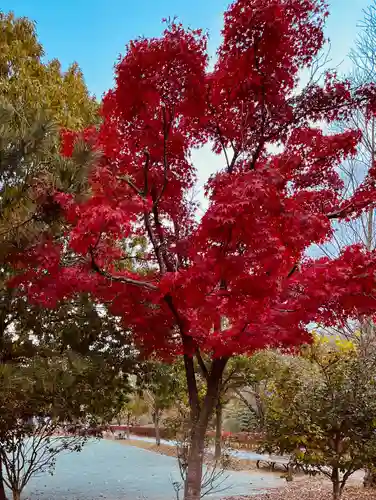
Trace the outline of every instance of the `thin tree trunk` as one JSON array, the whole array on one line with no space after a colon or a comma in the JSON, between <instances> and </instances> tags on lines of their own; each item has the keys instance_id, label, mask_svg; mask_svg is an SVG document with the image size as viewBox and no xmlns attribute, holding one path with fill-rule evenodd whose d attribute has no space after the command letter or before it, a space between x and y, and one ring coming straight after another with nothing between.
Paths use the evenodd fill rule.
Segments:
<instances>
[{"instance_id":1,"label":"thin tree trunk","mask_svg":"<svg viewBox=\"0 0 376 500\"><path fill-rule=\"evenodd\" d=\"M128 441L130 438L130 413L128 413L127 416L127 428L126 433Z\"/></svg>"},{"instance_id":2,"label":"thin tree trunk","mask_svg":"<svg viewBox=\"0 0 376 500\"><path fill-rule=\"evenodd\" d=\"M341 496L341 492L340 485L336 483L334 484L333 485L333 500L340 500Z\"/></svg>"},{"instance_id":3,"label":"thin tree trunk","mask_svg":"<svg viewBox=\"0 0 376 500\"><path fill-rule=\"evenodd\" d=\"M186 335L184 322L174 304L171 296L166 294L165 299L175 319L180 332L184 349L184 365L189 399L191 431L187 464L187 468L184 489L184 500L200 500L201 495L202 470L204 457L205 437L209 421L219 396L219 391L223 373L228 360L228 358L224 357L214 359L211 363L210 371L202 361L203 374L206 381L206 393L203 403L200 402L193 357L195 355L200 363L200 354L191 337Z\"/></svg>"},{"instance_id":4,"label":"thin tree trunk","mask_svg":"<svg viewBox=\"0 0 376 500\"><path fill-rule=\"evenodd\" d=\"M2 458L0 453L0 500L7 500L5 492L4 482L3 477L3 471Z\"/></svg>"},{"instance_id":5,"label":"thin tree trunk","mask_svg":"<svg viewBox=\"0 0 376 500\"><path fill-rule=\"evenodd\" d=\"M159 446L160 446L161 442L160 435L160 425L159 427L160 421L160 416L159 411L157 408L153 416L155 431L156 445Z\"/></svg>"},{"instance_id":6,"label":"thin tree trunk","mask_svg":"<svg viewBox=\"0 0 376 500\"><path fill-rule=\"evenodd\" d=\"M361 340L361 346L365 349L366 353L370 348L374 349L375 337L373 320L371 319L365 321L363 329L363 334L365 338ZM366 241L366 246L369 251L372 251L373 247L374 219L374 210L372 207L368 214ZM371 488L376 488L376 474L374 469L368 468L366 472L363 483L364 487ZM371 130L371 168L373 167L375 160L375 118L372 117Z\"/></svg>"},{"instance_id":7,"label":"thin tree trunk","mask_svg":"<svg viewBox=\"0 0 376 500\"><path fill-rule=\"evenodd\" d=\"M334 467L333 466L332 475L332 479L331 477L333 488L333 500L340 500L341 496L341 486L339 476L339 472L338 468Z\"/></svg>"},{"instance_id":8,"label":"thin tree trunk","mask_svg":"<svg viewBox=\"0 0 376 500\"><path fill-rule=\"evenodd\" d=\"M189 360L185 358L188 389L190 396L191 418L191 436L188 457L188 461L184 492L184 500L200 500L201 496L202 471L204 459L205 438L209 422L212 415L219 396L219 390L223 372L227 362L227 358L219 358L212 361L211 370L206 375L207 389L205 398L201 406L198 405L198 393L195 378L191 378L193 366Z\"/></svg>"},{"instance_id":9,"label":"thin tree trunk","mask_svg":"<svg viewBox=\"0 0 376 500\"><path fill-rule=\"evenodd\" d=\"M371 208L368 214L367 229L366 242L366 246L368 250L372 250L373 242L373 228L374 210L375 209ZM370 168L374 167L375 159L375 119L376 118L372 117L371 132L372 137L371 138L371 163Z\"/></svg>"},{"instance_id":10,"label":"thin tree trunk","mask_svg":"<svg viewBox=\"0 0 376 500\"><path fill-rule=\"evenodd\" d=\"M215 452L214 456L215 460L219 460L221 456L222 452L222 423L223 409L221 401L219 399L216 406L216 414L215 437Z\"/></svg>"},{"instance_id":11,"label":"thin tree trunk","mask_svg":"<svg viewBox=\"0 0 376 500\"><path fill-rule=\"evenodd\" d=\"M12 490L12 496L13 500L21 500L21 492L17 490Z\"/></svg>"},{"instance_id":12,"label":"thin tree trunk","mask_svg":"<svg viewBox=\"0 0 376 500\"><path fill-rule=\"evenodd\" d=\"M185 483L184 500L200 500L201 496L202 476L202 472L204 458L205 440L205 431L203 427L197 427L191 438L188 459L187 473Z\"/></svg>"}]
</instances>

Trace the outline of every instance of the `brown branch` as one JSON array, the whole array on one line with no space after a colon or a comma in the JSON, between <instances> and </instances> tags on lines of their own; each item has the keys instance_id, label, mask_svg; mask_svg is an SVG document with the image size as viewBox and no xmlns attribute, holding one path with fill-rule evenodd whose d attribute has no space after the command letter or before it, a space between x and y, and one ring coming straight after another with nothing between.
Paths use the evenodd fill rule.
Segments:
<instances>
[{"instance_id":1,"label":"brown branch","mask_svg":"<svg viewBox=\"0 0 376 500\"><path fill-rule=\"evenodd\" d=\"M203 428L206 428L208 421L217 402L219 397L219 393L221 386L223 373L229 358L227 357L220 357L218 358L214 358L211 364L211 368L207 384L207 390L203 404L202 411L200 415L200 419L199 428L201 423Z\"/></svg>"},{"instance_id":2,"label":"brown branch","mask_svg":"<svg viewBox=\"0 0 376 500\"><path fill-rule=\"evenodd\" d=\"M336 212L334 212L327 214L328 219L335 219L340 218L343 213L344 208L343 210Z\"/></svg>"},{"instance_id":3,"label":"brown branch","mask_svg":"<svg viewBox=\"0 0 376 500\"><path fill-rule=\"evenodd\" d=\"M232 166L233 161L230 163L226 149L224 141L218 122L216 120L216 128L219 139L225 158L227 166L227 169L228 173L231 173L233 168L233 164Z\"/></svg>"},{"instance_id":4,"label":"brown branch","mask_svg":"<svg viewBox=\"0 0 376 500\"><path fill-rule=\"evenodd\" d=\"M270 307L274 310L278 312L285 313L293 313L299 311L296 309L283 309L274 307Z\"/></svg>"},{"instance_id":5,"label":"brown branch","mask_svg":"<svg viewBox=\"0 0 376 500\"><path fill-rule=\"evenodd\" d=\"M154 221L158 236L160 245L159 246L159 250L162 258L167 270L173 273L174 268L169 259L166 252L166 244L165 239L163 233L163 228L161 223L159 219L159 214L157 206L157 202L155 202L152 209Z\"/></svg>"},{"instance_id":6,"label":"brown branch","mask_svg":"<svg viewBox=\"0 0 376 500\"><path fill-rule=\"evenodd\" d=\"M228 375L222 383L222 387L225 388L229 382L230 382L232 378L237 372L237 368L235 367L230 371Z\"/></svg>"},{"instance_id":7,"label":"brown branch","mask_svg":"<svg viewBox=\"0 0 376 500\"><path fill-rule=\"evenodd\" d=\"M118 177L118 179L126 182L139 196L144 197L144 193L139 189L137 187L131 180L128 176L120 176L122 177Z\"/></svg>"},{"instance_id":8,"label":"brown branch","mask_svg":"<svg viewBox=\"0 0 376 500\"><path fill-rule=\"evenodd\" d=\"M176 308L171 295L167 294L164 298L175 319L177 325L181 336L184 349L184 362L187 382L189 401L193 422L197 422L201 411L196 377L194 368L193 357L189 353L192 349L193 339L185 334L184 323L177 309Z\"/></svg>"},{"instance_id":9,"label":"brown branch","mask_svg":"<svg viewBox=\"0 0 376 500\"><path fill-rule=\"evenodd\" d=\"M253 406L252 405L241 393L239 389L233 388L233 390L234 392L246 407L253 412L255 411Z\"/></svg>"},{"instance_id":10,"label":"brown branch","mask_svg":"<svg viewBox=\"0 0 376 500\"><path fill-rule=\"evenodd\" d=\"M146 159L145 158L145 163L143 168L144 172L144 195L146 196L148 192L148 171L150 160L150 156L149 152L145 150L144 152Z\"/></svg>"},{"instance_id":11,"label":"brown branch","mask_svg":"<svg viewBox=\"0 0 376 500\"><path fill-rule=\"evenodd\" d=\"M168 181L167 176L168 169L167 148L167 144L170 127L167 123L166 111L165 107L162 108L163 120L163 176L164 176L162 188L154 203L154 206L157 206L162 197L167 186Z\"/></svg>"},{"instance_id":12,"label":"brown branch","mask_svg":"<svg viewBox=\"0 0 376 500\"><path fill-rule=\"evenodd\" d=\"M149 213L145 211L144 214L144 221L145 227L156 256L160 270L162 274L165 272L165 265L164 261L162 257L161 250L160 246L156 240L155 236L152 229L149 217Z\"/></svg>"},{"instance_id":13,"label":"brown branch","mask_svg":"<svg viewBox=\"0 0 376 500\"><path fill-rule=\"evenodd\" d=\"M175 241L178 241L180 238L180 231L179 222L175 219L177 218L172 217L173 222L174 230ZM176 271L178 267L180 267L182 264L182 257L180 253L181 252L176 252L177 266L177 268L175 268Z\"/></svg>"},{"instance_id":14,"label":"brown branch","mask_svg":"<svg viewBox=\"0 0 376 500\"><path fill-rule=\"evenodd\" d=\"M250 165L250 170L254 170L256 165L256 163L264 146L265 142L265 139L260 139L260 141L252 157L252 159Z\"/></svg>"},{"instance_id":15,"label":"brown branch","mask_svg":"<svg viewBox=\"0 0 376 500\"><path fill-rule=\"evenodd\" d=\"M153 247L156 258L157 259L160 271L162 274L166 271L167 264L166 260L162 254L161 246L158 242L154 233L150 220L150 215L148 211L144 211L144 225L150 241ZM145 151L146 160L144 166L144 195L148 194L148 169L150 161L150 157L149 152ZM156 209L156 204L159 202L153 199L153 210L154 220L156 216L154 212ZM158 218L158 214L156 211L157 216Z\"/></svg>"},{"instance_id":16,"label":"brown branch","mask_svg":"<svg viewBox=\"0 0 376 500\"><path fill-rule=\"evenodd\" d=\"M266 113L266 98L265 79L265 75L260 71L260 67L258 57L259 46L260 40L258 36L254 42L254 60L255 66L260 75L263 79L263 83L261 89L261 104L260 102L261 110L261 124L260 137L259 142L251 160L249 169L254 170L258 159L265 144L266 140L265 135Z\"/></svg>"},{"instance_id":17,"label":"brown branch","mask_svg":"<svg viewBox=\"0 0 376 500\"><path fill-rule=\"evenodd\" d=\"M146 196L148 188L148 181L147 176L148 168L150 160L150 154L145 149L144 153L146 157L145 163L144 166L144 190L139 189L133 182L129 176L127 175L117 177L118 180L124 181L134 190L136 194L143 198Z\"/></svg>"},{"instance_id":18,"label":"brown branch","mask_svg":"<svg viewBox=\"0 0 376 500\"><path fill-rule=\"evenodd\" d=\"M289 272L287 276L287 278L289 278L298 270L298 266L299 265L295 264L294 265L292 268Z\"/></svg>"},{"instance_id":19,"label":"brown branch","mask_svg":"<svg viewBox=\"0 0 376 500\"><path fill-rule=\"evenodd\" d=\"M136 280L129 277L121 276L115 276L105 270L101 269L96 262L94 256L93 249L89 250L91 257L91 267L94 271L112 281L120 282L121 283L128 284L155 291L159 289L154 285L152 283L140 280Z\"/></svg>"},{"instance_id":20,"label":"brown branch","mask_svg":"<svg viewBox=\"0 0 376 500\"><path fill-rule=\"evenodd\" d=\"M195 354L200 368L203 375L206 380L208 380L209 376L209 373L205 363L198 348L197 347Z\"/></svg>"},{"instance_id":21,"label":"brown branch","mask_svg":"<svg viewBox=\"0 0 376 500\"><path fill-rule=\"evenodd\" d=\"M218 122L215 116L215 109L212 104L208 93L207 97L209 98L207 103L215 124L215 129L225 157L227 168L227 172L230 173L232 172L236 161L240 153L235 149L234 144L232 140L230 140L234 153L231 163L226 150L224 138Z\"/></svg>"}]
</instances>

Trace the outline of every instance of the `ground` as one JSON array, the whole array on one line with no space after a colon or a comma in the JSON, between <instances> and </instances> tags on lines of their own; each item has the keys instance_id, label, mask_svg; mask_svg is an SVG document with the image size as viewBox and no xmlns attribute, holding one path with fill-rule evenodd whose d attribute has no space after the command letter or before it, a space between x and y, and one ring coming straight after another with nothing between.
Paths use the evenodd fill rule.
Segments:
<instances>
[{"instance_id":1,"label":"ground","mask_svg":"<svg viewBox=\"0 0 376 500\"><path fill-rule=\"evenodd\" d=\"M90 440L80 453L64 453L57 457L56 473L52 476L46 473L33 477L25 490L23 498L30 500L172 500L176 497L172 482L181 481L176 459L172 457L154 453L135 446L125 446L119 441L105 440ZM283 485L285 481L262 471L229 471L225 478L225 483L220 486L227 491L214 496L211 500L218 500L226 496L232 496L256 493Z\"/></svg>"},{"instance_id":2,"label":"ground","mask_svg":"<svg viewBox=\"0 0 376 500\"><path fill-rule=\"evenodd\" d=\"M281 488L271 490L266 494L260 495L229 497L225 500L331 500L331 485L328 480L320 478L311 478L298 476L292 483L287 483ZM365 490L361 484L363 474L360 472L349 481L348 486L344 493L342 500L376 500L376 492L371 490ZM172 457L176 456L176 451L174 447L164 444L157 446L153 443L140 440L121 440L120 442L125 445L144 449ZM231 462L231 470L255 470L256 466L255 462L251 460L239 459L234 458Z\"/></svg>"},{"instance_id":3,"label":"ground","mask_svg":"<svg viewBox=\"0 0 376 500\"><path fill-rule=\"evenodd\" d=\"M331 492L330 485L328 482L318 479L301 479L281 489L276 490L264 495L251 496L229 497L224 500L331 500ZM341 500L376 500L376 492L370 490L366 490L360 486L349 486L345 491Z\"/></svg>"},{"instance_id":4,"label":"ground","mask_svg":"<svg viewBox=\"0 0 376 500\"><path fill-rule=\"evenodd\" d=\"M118 441L124 445L133 446L155 452L156 453L173 457L176 457L176 450L174 446L170 446L165 444L158 446L153 442L149 442L136 439L131 439L129 440L120 440ZM245 459L231 458L229 470L240 471L253 470L257 469L255 461Z\"/></svg>"}]
</instances>

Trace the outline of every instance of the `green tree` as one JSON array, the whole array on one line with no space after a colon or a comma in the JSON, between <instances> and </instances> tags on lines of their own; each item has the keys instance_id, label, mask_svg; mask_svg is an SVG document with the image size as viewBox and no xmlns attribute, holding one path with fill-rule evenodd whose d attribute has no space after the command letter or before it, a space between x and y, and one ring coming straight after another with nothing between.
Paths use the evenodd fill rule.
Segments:
<instances>
[{"instance_id":1,"label":"green tree","mask_svg":"<svg viewBox=\"0 0 376 500\"><path fill-rule=\"evenodd\" d=\"M144 396L144 400L148 403L151 413L155 429L156 443L158 447L160 444L160 428L161 420L165 411L178 404L179 400L181 400L184 389L184 380L182 368L180 363L169 364L154 360L144 364L144 369L139 375L138 379L139 387Z\"/></svg>"},{"instance_id":2,"label":"green tree","mask_svg":"<svg viewBox=\"0 0 376 500\"><path fill-rule=\"evenodd\" d=\"M43 61L44 49L38 40L35 25L32 21L24 17L18 18L12 13L0 12L0 83L0 96L6 97L15 107L18 111L22 110L33 123L33 114L38 114L42 106L48 118L52 119L60 126L75 130L79 130L88 125L95 123L98 119L98 104L94 97L90 96L77 63L71 64L67 71L63 72L59 61L55 59L47 63Z\"/></svg>"},{"instance_id":3,"label":"green tree","mask_svg":"<svg viewBox=\"0 0 376 500\"><path fill-rule=\"evenodd\" d=\"M130 389L128 374L133 368L133 355L127 332L121 326L118 320L107 314L104 308L96 305L86 295L62 304L55 311L37 308L20 299L20 309L7 330L2 350L3 358L0 369L0 457L6 473L5 478L8 485L12 483L16 498L33 473L40 471L39 464L50 468L57 453L80 443L75 439L52 447L51 440L56 428L71 429L74 435L88 426L95 429L110 422L122 407ZM21 460L25 453L25 441L34 445L33 465L19 473L15 460ZM49 426L30 426L30 421L37 417L48 417ZM37 460L40 455L44 457L41 461ZM52 459L45 462L48 455Z\"/></svg>"},{"instance_id":4,"label":"green tree","mask_svg":"<svg viewBox=\"0 0 376 500\"><path fill-rule=\"evenodd\" d=\"M117 415L119 426L125 419L127 427L127 439L130 439L130 431L131 423L132 419L136 419L143 415L147 412L149 408L147 403L139 393L133 388L133 391L127 395L119 412Z\"/></svg>"},{"instance_id":5,"label":"green tree","mask_svg":"<svg viewBox=\"0 0 376 500\"><path fill-rule=\"evenodd\" d=\"M51 187L78 193L82 193L88 167L93 159L85 147L79 147L73 162L63 159L58 155L59 127L67 127L78 130L85 126L95 124L98 120L98 104L89 94L77 64L73 64L66 72L62 72L59 62L55 60L49 63L42 62L43 48L37 38L34 24L26 18L17 18L12 14L0 13L0 196L0 224L1 262L5 261L10 249L27 243L32 235L37 236L54 217L57 207L47 195Z\"/></svg>"},{"instance_id":6,"label":"green tree","mask_svg":"<svg viewBox=\"0 0 376 500\"><path fill-rule=\"evenodd\" d=\"M360 357L350 342L329 340L320 338L314 345L303 349L303 357L285 356L281 358L282 364L269 388L265 419L265 430L266 436L263 450L269 452L288 453L296 463L306 467L306 470L317 471L327 476L333 483L333 499L337 500L341 497L348 479L354 472L374 463L376 455L376 428L375 421L376 407L375 360Z\"/></svg>"},{"instance_id":7,"label":"green tree","mask_svg":"<svg viewBox=\"0 0 376 500\"><path fill-rule=\"evenodd\" d=\"M122 348L116 355L110 346L114 337L122 347L125 337L119 340L121 330L118 325L109 332L104 326L109 316L99 318L95 311L96 306L87 298L77 298L60 306L56 314L29 304L5 284L16 272L18 252L25 252L29 246L52 234L64 240L59 206L50 195L53 190L85 197L87 174L97 158L84 143L78 144L71 160L59 156L59 127L80 128L97 123L97 103L89 94L78 66L73 64L63 73L59 61L43 62L43 48L37 38L34 24L27 19L0 12L0 253L0 369L3 382L0 411L1 415L0 444L4 460L4 450L13 441L11 437L16 431L19 436L29 414L35 414L40 406L37 393L43 402L46 395L45 388L39 384L40 378L36 369L30 381L26 376L25 367L33 366L35 360L46 359L55 361L71 352L81 356L90 366L94 363L97 370L90 372L84 370L87 386L98 401L103 397L103 406L117 406L112 388L121 367ZM2 477L3 470L0 452L0 500L5 498ZM52 371L45 371L46 383L52 382ZM112 372L104 362L110 358L114 363ZM14 389L16 381L26 389L18 391ZM100 327L110 336L106 339L99 331ZM30 391L29 382L35 385L37 392ZM106 399L106 394L111 395L110 401Z\"/></svg>"},{"instance_id":8,"label":"green tree","mask_svg":"<svg viewBox=\"0 0 376 500\"><path fill-rule=\"evenodd\" d=\"M1 427L1 442L0 453L5 472L4 482L12 491L14 500L19 500L22 490L34 474L44 471L52 472L57 454L66 450L79 451L83 445L90 429L95 433L99 431L102 425L110 421L121 403L127 387L126 380L119 370L108 369L102 359L91 356L82 356L67 350L63 355L58 353L34 357L19 364L14 363L3 365L0 375L1 383L0 395L1 409L0 417ZM55 436L57 432L63 435L60 439Z\"/></svg>"},{"instance_id":9,"label":"green tree","mask_svg":"<svg viewBox=\"0 0 376 500\"><path fill-rule=\"evenodd\" d=\"M228 402L235 399L239 400L244 410L242 413L242 422L251 421L253 424L253 430L259 430L263 427L263 423L265 410L265 392L276 367L278 357L274 351L261 351L250 357L240 356L232 358L227 365L222 378L219 391L219 397L216 405L215 416L215 458L217 459L221 456L222 442L222 431L223 409ZM243 430L250 430L249 427Z\"/></svg>"}]
</instances>

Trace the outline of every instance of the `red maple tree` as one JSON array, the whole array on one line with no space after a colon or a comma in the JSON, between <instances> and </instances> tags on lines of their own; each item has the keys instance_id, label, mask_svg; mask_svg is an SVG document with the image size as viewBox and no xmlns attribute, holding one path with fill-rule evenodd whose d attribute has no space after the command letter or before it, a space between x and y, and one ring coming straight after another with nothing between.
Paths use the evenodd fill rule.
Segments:
<instances>
[{"instance_id":1,"label":"red maple tree","mask_svg":"<svg viewBox=\"0 0 376 500\"><path fill-rule=\"evenodd\" d=\"M323 25L328 12L323 0L237 0L225 13L222 44L213 70L208 70L207 36L199 30L186 30L179 24L169 24L161 37L130 42L125 55L117 65L115 87L104 96L100 131L90 129L78 135L67 131L62 134L62 154L71 155L77 137L89 141L102 152L102 159L91 174L91 198L79 204L67 194L54 193L63 210L70 229L60 243L46 239L27 253L22 276L12 283L27 287L30 298L52 307L60 298L86 290L124 319L144 353L157 352L160 357L184 356L192 423L192 432L184 499L199 500L204 438L217 396L222 375L229 357L268 347L292 347L310 340L307 323L334 324L363 314L372 315L376 309L374 296L376 256L359 245L346 248L335 260L308 258L307 249L332 237L334 221L352 217L376 205L376 170L372 168L361 187L346 197L337 166L356 151L361 132L354 130L329 136L323 132L323 125L344 118L357 106L367 106L373 113L375 90L373 85L355 90L329 73L321 86L312 78L304 89L298 90L301 70L311 67L324 42ZM188 194L197 179L190 152L208 142L216 153L224 156L224 168L206 183L210 206L199 221ZM126 242L140 236L149 242L143 257L149 264L146 272L137 272L137 261ZM195 373L197 365L208 383L205 399L200 404ZM136 261L135 272L124 270L124 259Z\"/></svg>"}]
</instances>

